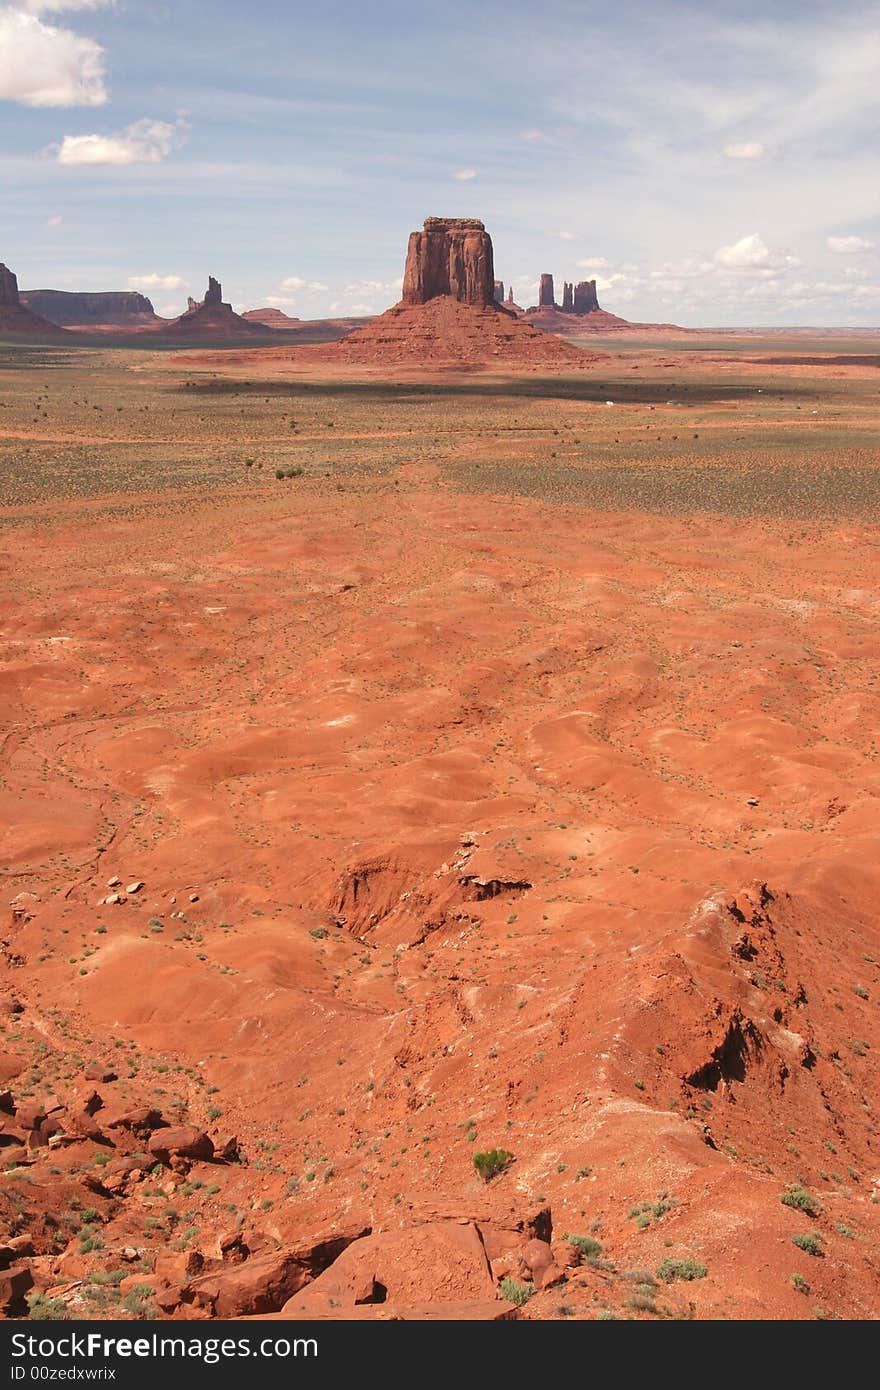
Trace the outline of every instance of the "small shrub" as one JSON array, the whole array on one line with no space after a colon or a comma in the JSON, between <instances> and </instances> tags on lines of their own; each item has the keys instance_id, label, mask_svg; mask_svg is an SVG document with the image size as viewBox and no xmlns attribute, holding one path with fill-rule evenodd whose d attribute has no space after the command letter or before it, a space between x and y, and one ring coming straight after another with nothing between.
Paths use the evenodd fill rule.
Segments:
<instances>
[{"instance_id":1,"label":"small shrub","mask_svg":"<svg viewBox=\"0 0 880 1390\"><path fill-rule=\"evenodd\" d=\"M483 1181L487 1183L506 1169L513 1161L515 1155L504 1149L495 1149L488 1151L475 1153L473 1157L473 1163Z\"/></svg>"},{"instance_id":2,"label":"small shrub","mask_svg":"<svg viewBox=\"0 0 880 1390\"><path fill-rule=\"evenodd\" d=\"M656 1314L658 1310L655 1299L652 1293L638 1290L627 1299L627 1305L631 1310L647 1312Z\"/></svg>"},{"instance_id":3,"label":"small shrub","mask_svg":"<svg viewBox=\"0 0 880 1390\"><path fill-rule=\"evenodd\" d=\"M690 1258L678 1259L666 1256L661 1262L657 1270L657 1277L665 1282L670 1283L676 1280L689 1281L705 1278L707 1271L706 1266L699 1262Z\"/></svg>"},{"instance_id":4,"label":"small shrub","mask_svg":"<svg viewBox=\"0 0 880 1390\"><path fill-rule=\"evenodd\" d=\"M65 1304L59 1299L48 1298L44 1293L32 1292L26 1296L29 1318L35 1320L68 1320L70 1316Z\"/></svg>"},{"instance_id":5,"label":"small shrub","mask_svg":"<svg viewBox=\"0 0 880 1390\"><path fill-rule=\"evenodd\" d=\"M822 1208L820 1203L808 1193L802 1185L793 1183L781 1197L782 1204L813 1217L820 1215Z\"/></svg>"},{"instance_id":6,"label":"small shrub","mask_svg":"<svg viewBox=\"0 0 880 1390\"><path fill-rule=\"evenodd\" d=\"M508 1275L500 1282L500 1290L503 1297L517 1307L523 1306L535 1294L536 1290L534 1283L521 1283Z\"/></svg>"},{"instance_id":7,"label":"small shrub","mask_svg":"<svg viewBox=\"0 0 880 1390\"><path fill-rule=\"evenodd\" d=\"M795 1290L802 1294L809 1294L810 1290L810 1286L807 1282L799 1273L796 1272L791 1275L791 1282Z\"/></svg>"},{"instance_id":8,"label":"small shrub","mask_svg":"<svg viewBox=\"0 0 880 1390\"><path fill-rule=\"evenodd\" d=\"M569 1234L568 1239L569 1243L578 1251L582 1259L595 1259L602 1251L602 1243L591 1236L575 1235Z\"/></svg>"},{"instance_id":9,"label":"small shrub","mask_svg":"<svg viewBox=\"0 0 880 1390\"><path fill-rule=\"evenodd\" d=\"M792 1242L795 1246L811 1256L818 1257L824 1257L824 1251L822 1245L821 1238L811 1233L799 1234L792 1237Z\"/></svg>"}]
</instances>

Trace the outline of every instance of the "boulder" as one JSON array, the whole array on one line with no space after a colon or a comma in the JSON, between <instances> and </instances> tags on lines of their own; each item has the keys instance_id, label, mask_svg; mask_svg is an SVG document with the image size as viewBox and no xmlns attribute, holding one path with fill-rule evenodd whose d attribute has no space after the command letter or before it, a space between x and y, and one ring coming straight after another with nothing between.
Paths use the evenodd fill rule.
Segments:
<instances>
[{"instance_id":1,"label":"boulder","mask_svg":"<svg viewBox=\"0 0 880 1390\"><path fill-rule=\"evenodd\" d=\"M229 1265L198 1278L190 1284L187 1300L208 1310L211 1315L221 1318L232 1318L253 1314L277 1311L293 1293L306 1282L307 1276L302 1266L290 1252L278 1251L254 1257L240 1264Z\"/></svg>"},{"instance_id":2,"label":"boulder","mask_svg":"<svg viewBox=\"0 0 880 1390\"><path fill-rule=\"evenodd\" d=\"M13 921L18 925L24 925L32 920L40 900L36 895L30 892L22 891L11 901ZM0 272L5 268L0 267Z\"/></svg>"},{"instance_id":3,"label":"boulder","mask_svg":"<svg viewBox=\"0 0 880 1390\"><path fill-rule=\"evenodd\" d=\"M330 1229L310 1236L292 1248L270 1251L251 1257L240 1263L220 1265L184 1287L182 1301L196 1306L210 1315L225 1318L277 1311L299 1290L330 1266L351 1243L360 1241L369 1235L370 1227L355 1224L345 1229Z\"/></svg>"},{"instance_id":4,"label":"boulder","mask_svg":"<svg viewBox=\"0 0 880 1390\"><path fill-rule=\"evenodd\" d=\"M7 1313L16 1309L22 1302L28 1291L33 1287L34 1279L28 1266L19 1264L10 1266L4 1270L0 1270L0 1310Z\"/></svg>"},{"instance_id":5,"label":"boulder","mask_svg":"<svg viewBox=\"0 0 880 1390\"><path fill-rule=\"evenodd\" d=\"M76 1096L75 1107L89 1115L93 1115L99 1110L103 1108L104 1103L100 1094L93 1087L83 1087Z\"/></svg>"},{"instance_id":6,"label":"boulder","mask_svg":"<svg viewBox=\"0 0 880 1390\"><path fill-rule=\"evenodd\" d=\"M45 1107L42 1103L31 1101L24 1101L16 1107L15 1120L17 1127L25 1131L37 1131L45 1122L47 1118Z\"/></svg>"},{"instance_id":7,"label":"boulder","mask_svg":"<svg viewBox=\"0 0 880 1390\"><path fill-rule=\"evenodd\" d=\"M531 1281L539 1288L543 1287L554 1280L559 1274L551 1247L547 1242L537 1239L532 1239L527 1242L522 1251L522 1259L531 1277Z\"/></svg>"},{"instance_id":8,"label":"boulder","mask_svg":"<svg viewBox=\"0 0 880 1390\"><path fill-rule=\"evenodd\" d=\"M169 1163L172 1158L181 1158L196 1161L208 1161L214 1157L214 1144L205 1133L194 1126L183 1125L159 1130L151 1135L147 1145L149 1153L163 1163Z\"/></svg>"},{"instance_id":9,"label":"boulder","mask_svg":"<svg viewBox=\"0 0 880 1390\"><path fill-rule=\"evenodd\" d=\"M79 1138L86 1139L99 1144L105 1144L109 1142L100 1125L96 1122L91 1113L85 1110L77 1110L69 1113L65 1116L63 1128L66 1133L75 1135ZM45 1139L48 1143L48 1133Z\"/></svg>"},{"instance_id":10,"label":"boulder","mask_svg":"<svg viewBox=\"0 0 880 1390\"><path fill-rule=\"evenodd\" d=\"M25 1059L7 1052L0 1052L0 1086L12 1080L22 1072L26 1065Z\"/></svg>"},{"instance_id":11,"label":"boulder","mask_svg":"<svg viewBox=\"0 0 880 1390\"><path fill-rule=\"evenodd\" d=\"M167 1125L160 1111L151 1107L143 1106L133 1108L113 1118L107 1126L111 1129L121 1129L129 1131L137 1136L145 1138L155 1131Z\"/></svg>"},{"instance_id":12,"label":"boulder","mask_svg":"<svg viewBox=\"0 0 880 1390\"><path fill-rule=\"evenodd\" d=\"M477 1228L474 1224L446 1221L373 1235L352 1243L326 1271L315 1280L308 1292L310 1302L317 1296L328 1295L350 1305L389 1302L406 1306L419 1303L453 1303L473 1299L484 1300L496 1298L495 1281ZM282 1310L291 1316L297 1311L299 1300L295 1299Z\"/></svg>"}]
</instances>

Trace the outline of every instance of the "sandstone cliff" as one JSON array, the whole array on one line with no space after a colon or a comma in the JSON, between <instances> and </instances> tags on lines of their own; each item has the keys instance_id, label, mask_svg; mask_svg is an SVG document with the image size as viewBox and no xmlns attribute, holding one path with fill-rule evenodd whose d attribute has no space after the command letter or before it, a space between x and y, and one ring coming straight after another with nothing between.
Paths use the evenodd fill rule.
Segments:
<instances>
[{"instance_id":1,"label":"sandstone cliff","mask_svg":"<svg viewBox=\"0 0 880 1390\"><path fill-rule=\"evenodd\" d=\"M72 292L48 289L21 291L20 299L23 305L51 323L65 327L116 326L137 328L158 325L161 321L155 313L152 303L146 296L132 291L110 292Z\"/></svg>"},{"instance_id":2,"label":"sandstone cliff","mask_svg":"<svg viewBox=\"0 0 880 1390\"><path fill-rule=\"evenodd\" d=\"M402 302L406 304L424 304L438 296L449 295L460 302L474 305L491 306L495 301L495 287L492 244L482 222L476 218L426 218L421 231L410 234L403 284Z\"/></svg>"},{"instance_id":3,"label":"sandstone cliff","mask_svg":"<svg viewBox=\"0 0 880 1390\"><path fill-rule=\"evenodd\" d=\"M333 355L361 363L390 364L527 362L582 367L590 365L592 358L518 318L514 310L496 301L492 240L478 219L427 218L422 231L410 234L401 302L336 344Z\"/></svg>"},{"instance_id":4,"label":"sandstone cliff","mask_svg":"<svg viewBox=\"0 0 880 1390\"><path fill-rule=\"evenodd\" d=\"M164 336L190 338L206 340L240 338L274 338L273 331L261 322L246 319L234 311L230 303L223 302L221 283L209 275L208 286L204 300L200 303L188 299L189 307L185 313L161 330Z\"/></svg>"},{"instance_id":5,"label":"sandstone cliff","mask_svg":"<svg viewBox=\"0 0 880 1390\"><path fill-rule=\"evenodd\" d=\"M555 296L554 283L552 274L546 273L542 273L540 279L538 303L538 308L545 307L551 308L555 306Z\"/></svg>"},{"instance_id":6,"label":"sandstone cliff","mask_svg":"<svg viewBox=\"0 0 880 1390\"><path fill-rule=\"evenodd\" d=\"M21 303L16 275L0 262L0 335L54 338L66 336L65 331L34 313L27 307Z\"/></svg>"}]
</instances>

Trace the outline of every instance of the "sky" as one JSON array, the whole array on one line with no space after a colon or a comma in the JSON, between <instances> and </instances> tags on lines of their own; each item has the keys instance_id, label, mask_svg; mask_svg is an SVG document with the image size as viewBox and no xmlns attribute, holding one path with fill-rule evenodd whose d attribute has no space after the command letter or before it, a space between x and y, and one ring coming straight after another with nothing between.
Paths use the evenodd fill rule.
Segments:
<instances>
[{"instance_id":1,"label":"sky","mask_svg":"<svg viewBox=\"0 0 880 1390\"><path fill-rule=\"evenodd\" d=\"M162 314L177 313L216 276L236 309L273 305L304 318L379 312L398 299L408 234L429 215L482 217L494 241L496 272L524 306L534 303L540 272L571 281L596 277L601 306L632 320L696 325L880 325L880 2L614 0L416 0L175 0L0 0L0 258L17 273L21 288L142 289Z\"/></svg>"}]
</instances>

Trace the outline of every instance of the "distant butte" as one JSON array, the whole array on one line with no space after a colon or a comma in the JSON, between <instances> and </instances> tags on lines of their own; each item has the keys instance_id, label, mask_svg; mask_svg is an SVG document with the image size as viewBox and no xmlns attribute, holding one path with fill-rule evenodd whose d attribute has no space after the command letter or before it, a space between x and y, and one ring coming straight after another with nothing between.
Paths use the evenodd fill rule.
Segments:
<instances>
[{"instance_id":1,"label":"distant butte","mask_svg":"<svg viewBox=\"0 0 880 1390\"><path fill-rule=\"evenodd\" d=\"M149 298L135 291L97 292L76 292L46 289L20 291L20 301L24 306L50 323L67 328L119 328L140 329L160 326L163 321L155 313L153 305Z\"/></svg>"},{"instance_id":2,"label":"distant butte","mask_svg":"<svg viewBox=\"0 0 880 1390\"><path fill-rule=\"evenodd\" d=\"M0 263L0 335L22 336L51 338L66 337L65 331L36 314L21 303L16 275L4 264Z\"/></svg>"},{"instance_id":3,"label":"distant butte","mask_svg":"<svg viewBox=\"0 0 880 1390\"><path fill-rule=\"evenodd\" d=\"M189 298L187 312L160 329L163 337L200 339L201 340L256 337L268 337L271 331L264 323L247 319L234 311L230 303L223 302L221 283L210 275L204 301L198 303Z\"/></svg>"},{"instance_id":4,"label":"distant butte","mask_svg":"<svg viewBox=\"0 0 880 1390\"><path fill-rule=\"evenodd\" d=\"M429 217L424 220L423 231L410 234L403 284L402 302L410 305L425 304L435 297L447 295L462 303L487 307L495 303L495 289L492 241L481 220L471 218L447 218Z\"/></svg>"},{"instance_id":5,"label":"distant butte","mask_svg":"<svg viewBox=\"0 0 880 1390\"><path fill-rule=\"evenodd\" d=\"M504 361L577 367L590 365L591 357L517 317L515 312L498 302L491 237L479 219L428 217L421 230L410 234L400 303L334 345L333 354L353 362L384 364L454 363L485 364Z\"/></svg>"},{"instance_id":6,"label":"distant butte","mask_svg":"<svg viewBox=\"0 0 880 1390\"><path fill-rule=\"evenodd\" d=\"M550 333L565 336L581 336L591 333L634 331L641 332L688 332L673 324L649 324L632 322L601 309L599 305L595 279L577 282L563 282L562 304L556 303L553 274L542 273L539 281L538 304L523 311L530 322Z\"/></svg>"},{"instance_id":7,"label":"distant butte","mask_svg":"<svg viewBox=\"0 0 880 1390\"><path fill-rule=\"evenodd\" d=\"M298 317L286 315L280 308L267 306L246 311L242 313L241 317L248 322L261 324L266 327L279 330L292 330L300 328L304 321Z\"/></svg>"}]
</instances>

